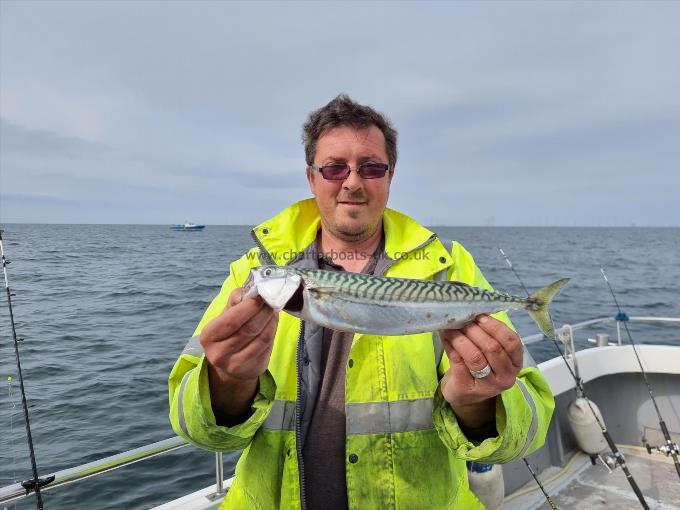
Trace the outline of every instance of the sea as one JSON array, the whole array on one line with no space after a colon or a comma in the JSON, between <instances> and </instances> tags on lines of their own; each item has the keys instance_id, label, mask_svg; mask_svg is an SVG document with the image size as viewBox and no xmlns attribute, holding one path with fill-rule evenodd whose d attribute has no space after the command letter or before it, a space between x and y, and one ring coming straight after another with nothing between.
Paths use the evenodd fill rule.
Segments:
<instances>
[{"instance_id":1,"label":"sea","mask_svg":"<svg viewBox=\"0 0 680 510\"><path fill-rule=\"evenodd\" d=\"M174 436L168 420L167 375L228 272L229 263L252 246L249 226L209 226L202 232L173 232L165 225L77 225L7 224L3 238L6 256L11 262L7 269L15 318L36 457L41 476L86 463ZM556 326L616 315L615 304L599 270L604 267L624 311L631 316L680 316L680 228L567 228L431 227L444 238L459 240L473 255L489 281L498 289L523 296L522 288L497 249L504 249L527 288L534 290L566 275L572 280L551 306ZM43 492L46 509L146 509L215 483L215 455L190 446L86 480ZM7 301L4 291L0 300L0 487L30 478L31 474ZM680 326L643 326L633 322L630 329L636 342L680 345ZM528 346L537 362L556 356L554 344L544 341ZM522 336L538 332L524 311L510 315ZM578 333L577 347L590 348L587 338L598 333L616 334L613 328L601 328ZM35 508L34 497L5 505L9 509ZM232 473L238 453L225 454L225 473Z\"/></svg>"}]
</instances>

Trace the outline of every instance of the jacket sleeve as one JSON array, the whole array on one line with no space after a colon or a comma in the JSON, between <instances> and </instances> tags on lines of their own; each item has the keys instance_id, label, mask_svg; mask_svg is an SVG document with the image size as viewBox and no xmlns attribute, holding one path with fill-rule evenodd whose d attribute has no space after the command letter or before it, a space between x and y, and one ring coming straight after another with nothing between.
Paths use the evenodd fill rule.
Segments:
<instances>
[{"instance_id":1,"label":"jacket sleeve","mask_svg":"<svg viewBox=\"0 0 680 510\"><path fill-rule=\"evenodd\" d=\"M537 367L527 367L520 371L513 386L501 393L496 403L496 426L497 436L488 438L480 443L474 442L467 438L458 423L453 411L438 387L434 399L433 419L441 440L458 458L483 463L505 463L524 456L541 447L544 443L554 407L554 398L547 382ZM454 264L449 279L467 283L471 285L492 290L470 254L458 243L454 243L452 254ZM493 316L514 328L505 311ZM449 361L447 356L443 356L439 369L442 374L448 369Z\"/></svg>"},{"instance_id":2,"label":"jacket sleeve","mask_svg":"<svg viewBox=\"0 0 680 510\"><path fill-rule=\"evenodd\" d=\"M216 451L238 450L247 447L255 434L267 417L273 405L276 389L274 379L268 370L259 377L257 394L252 405L252 415L241 424L229 427L218 425L212 409L206 362L199 338L203 327L222 312L232 291L240 285L234 275L243 272L248 263L246 255L231 265L230 272L219 293L210 304L192 337L174 365L169 376L169 391L170 421L175 432L192 444L200 448Z\"/></svg>"}]
</instances>

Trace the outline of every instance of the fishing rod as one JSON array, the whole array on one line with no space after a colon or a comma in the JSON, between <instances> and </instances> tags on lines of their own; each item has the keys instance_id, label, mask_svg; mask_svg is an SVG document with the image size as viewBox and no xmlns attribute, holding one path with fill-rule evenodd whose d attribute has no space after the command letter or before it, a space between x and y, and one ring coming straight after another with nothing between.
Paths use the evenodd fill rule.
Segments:
<instances>
[{"instance_id":1,"label":"fishing rod","mask_svg":"<svg viewBox=\"0 0 680 510\"><path fill-rule=\"evenodd\" d=\"M653 448L667 456L670 455L673 459L678 476L680 477L680 462L678 458L680 451L678 444L673 441L658 406L649 381L640 359L636 344L633 339L628 326L629 317L622 311L612 286L605 272L604 268L600 268L601 273L608 287L613 298L618 311L616 318L617 321L623 322L624 327L636 358L643 378L658 418L659 422L666 444L660 447L653 447L645 441L645 446L651 455Z\"/></svg>"},{"instance_id":2,"label":"fishing rod","mask_svg":"<svg viewBox=\"0 0 680 510\"><path fill-rule=\"evenodd\" d=\"M11 297L15 295L10 290L6 268L10 261L5 258L4 249L2 241L2 235L4 231L0 228L0 253L2 261L2 265L11 325L15 352L17 370L21 393L23 412L24 416L32 470L33 478L20 483L26 490L26 495L33 489L36 496L36 505L38 510L43 510L43 502L40 488L54 480L54 476L50 476L43 479L39 478L29 419L29 414L21 366L18 341L20 341L17 337L13 313Z\"/></svg>"},{"instance_id":3,"label":"fishing rod","mask_svg":"<svg viewBox=\"0 0 680 510\"><path fill-rule=\"evenodd\" d=\"M570 374L575 381L576 389L581 393L593 415L602 433L604 438L613 454L616 461L621 467L633 491L637 497L643 509L650 510L646 502L644 496L628 468L624 457L614 442L611 436L593 408L583 386L582 379L575 373L558 344L554 333L550 338L565 364ZM500 247L497 247L522 287L528 293L527 289L519 275L514 268L509 258Z\"/></svg>"},{"instance_id":4,"label":"fishing rod","mask_svg":"<svg viewBox=\"0 0 680 510\"><path fill-rule=\"evenodd\" d=\"M539 480L537 475L530 464L526 458L523 458L524 463L543 494L552 510L558 510L558 508L550 496L545 489L543 485ZM511 270L519 280L520 284L528 296L530 293L522 281L517 274L512 264L500 246L498 249L508 264Z\"/></svg>"},{"instance_id":5,"label":"fishing rod","mask_svg":"<svg viewBox=\"0 0 680 510\"><path fill-rule=\"evenodd\" d=\"M531 465L526 458L523 458L524 463L542 492L552 510L558 510L558 508L550 496L546 491L544 487L538 478L536 474Z\"/></svg>"}]
</instances>

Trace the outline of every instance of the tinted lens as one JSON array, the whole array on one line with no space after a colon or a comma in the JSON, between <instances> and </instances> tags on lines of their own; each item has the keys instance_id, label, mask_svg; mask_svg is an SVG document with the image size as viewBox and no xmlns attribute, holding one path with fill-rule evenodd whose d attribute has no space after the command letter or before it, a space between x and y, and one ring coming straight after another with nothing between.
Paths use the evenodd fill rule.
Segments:
<instances>
[{"instance_id":1,"label":"tinted lens","mask_svg":"<svg viewBox=\"0 0 680 510\"><path fill-rule=\"evenodd\" d=\"M323 177L328 180L343 180L347 178L350 172L350 167L346 164L335 164L331 165L327 165L320 168Z\"/></svg>"},{"instance_id":2,"label":"tinted lens","mask_svg":"<svg viewBox=\"0 0 680 510\"><path fill-rule=\"evenodd\" d=\"M385 164L371 163L367 163L363 164L359 167L359 173L361 177L366 179L383 178L389 167Z\"/></svg>"}]
</instances>

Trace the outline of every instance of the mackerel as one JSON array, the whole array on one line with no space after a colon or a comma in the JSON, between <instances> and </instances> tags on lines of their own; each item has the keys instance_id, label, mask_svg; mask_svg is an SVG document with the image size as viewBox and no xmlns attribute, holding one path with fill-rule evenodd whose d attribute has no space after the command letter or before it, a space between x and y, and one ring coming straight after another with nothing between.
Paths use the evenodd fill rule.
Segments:
<instances>
[{"instance_id":1,"label":"mackerel","mask_svg":"<svg viewBox=\"0 0 680 510\"><path fill-rule=\"evenodd\" d=\"M244 287L244 298L260 296L269 306L278 311L283 310L295 316L331 329L348 332L387 335L402 335L436 331L446 329L459 329L479 315L519 309L525 309L546 336L554 337L554 327L548 311L548 305L570 278L563 278L556 281L525 298L474 287L464 283L375 276L364 274L267 265L252 269Z\"/></svg>"}]
</instances>

